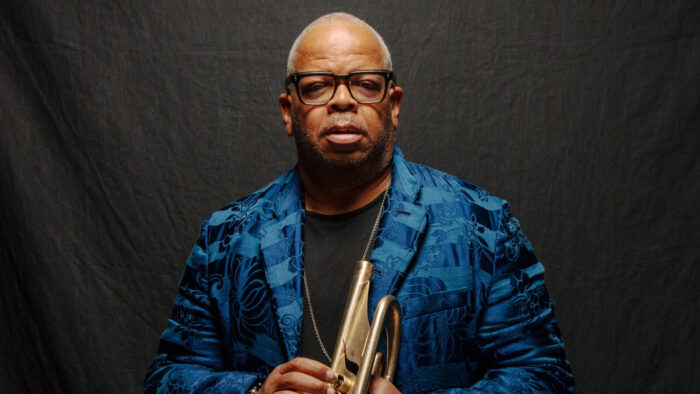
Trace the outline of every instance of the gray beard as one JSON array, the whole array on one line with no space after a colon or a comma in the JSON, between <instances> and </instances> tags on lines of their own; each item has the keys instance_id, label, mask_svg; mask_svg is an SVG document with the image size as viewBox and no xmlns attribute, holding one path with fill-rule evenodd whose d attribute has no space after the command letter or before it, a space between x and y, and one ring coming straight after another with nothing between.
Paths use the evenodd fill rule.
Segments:
<instances>
[{"instance_id":1,"label":"gray beard","mask_svg":"<svg viewBox=\"0 0 700 394\"><path fill-rule=\"evenodd\" d=\"M385 154L388 144L393 144L393 126L390 112L387 112L387 116L380 134L376 140L371 140L369 148L360 158L333 158L324 156L319 147L310 140L307 130L299 124L296 111L292 109L292 126L298 157L299 164L310 176L319 181L341 182L355 180L350 183L363 182L380 175L391 162L391 158L386 162Z\"/></svg>"}]
</instances>

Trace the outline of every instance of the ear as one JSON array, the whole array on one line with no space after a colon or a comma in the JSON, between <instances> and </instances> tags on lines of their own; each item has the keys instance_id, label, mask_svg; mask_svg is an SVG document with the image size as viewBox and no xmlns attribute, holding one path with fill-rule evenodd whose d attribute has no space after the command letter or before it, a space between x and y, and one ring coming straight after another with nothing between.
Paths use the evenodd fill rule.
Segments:
<instances>
[{"instance_id":1,"label":"ear","mask_svg":"<svg viewBox=\"0 0 700 394\"><path fill-rule=\"evenodd\" d=\"M292 99L291 95L287 93L282 93L278 99L284 125L285 125L285 131L288 136L293 136L292 121Z\"/></svg>"},{"instance_id":2,"label":"ear","mask_svg":"<svg viewBox=\"0 0 700 394\"><path fill-rule=\"evenodd\" d=\"M390 98L390 103L392 122L394 129L398 129L398 119L400 111L402 100L402 96L403 92L402 88L398 86L393 86L389 92Z\"/></svg>"}]
</instances>

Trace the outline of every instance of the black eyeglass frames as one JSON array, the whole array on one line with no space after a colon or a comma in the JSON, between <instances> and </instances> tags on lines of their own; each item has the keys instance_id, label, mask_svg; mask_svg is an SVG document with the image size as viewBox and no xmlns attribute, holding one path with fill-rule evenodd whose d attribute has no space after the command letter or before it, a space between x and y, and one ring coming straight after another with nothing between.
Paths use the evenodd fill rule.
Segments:
<instances>
[{"instance_id":1,"label":"black eyeglass frames","mask_svg":"<svg viewBox=\"0 0 700 394\"><path fill-rule=\"evenodd\" d=\"M337 89L340 80L344 80L351 95L358 103L367 104L381 102L385 97L391 80L396 83L393 71L387 70L362 70L344 74L336 74L329 72L303 72L290 74L285 81L285 87L294 82L298 96L305 105L324 105L331 101Z\"/></svg>"}]
</instances>

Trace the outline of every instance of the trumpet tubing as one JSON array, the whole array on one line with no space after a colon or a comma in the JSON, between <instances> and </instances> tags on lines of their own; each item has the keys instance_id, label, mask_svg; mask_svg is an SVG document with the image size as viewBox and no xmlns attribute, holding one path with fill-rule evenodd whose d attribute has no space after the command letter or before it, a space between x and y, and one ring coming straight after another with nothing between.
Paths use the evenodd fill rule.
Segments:
<instances>
[{"instance_id":1,"label":"trumpet tubing","mask_svg":"<svg viewBox=\"0 0 700 394\"><path fill-rule=\"evenodd\" d=\"M396 298L392 295L387 295L381 298L375 310L374 318L371 327L368 318L368 300L370 280L373 270L373 264L363 260L356 264L352 282L334 352L331 367L336 375L334 386L337 391L342 393L365 394L368 390L370 378L374 376L381 376L390 381L393 380L398 357L401 328L401 316L400 307ZM386 336L387 353L385 357L376 349L383 332ZM357 372L352 371L348 366L353 364L358 366ZM382 360L386 357L386 366Z\"/></svg>"}]
</instances>

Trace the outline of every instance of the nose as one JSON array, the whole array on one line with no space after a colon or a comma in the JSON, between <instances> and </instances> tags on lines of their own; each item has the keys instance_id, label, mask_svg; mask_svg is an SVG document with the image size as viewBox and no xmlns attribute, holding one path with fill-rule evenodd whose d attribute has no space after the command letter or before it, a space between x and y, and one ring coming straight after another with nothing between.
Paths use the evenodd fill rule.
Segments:
<instances>
[{"instance_id":1,"label":"nose","mask_svg":"<svg viewBox=\"0 0 700 394\"><path fill-rule=\"evenodd\" d=\"M352 96L349 90L347 83L342 83L339 80L335 93L327 105L330 112L339 111L354 111L357 107L358 103Z\"/></svg>"}]
</instances>

